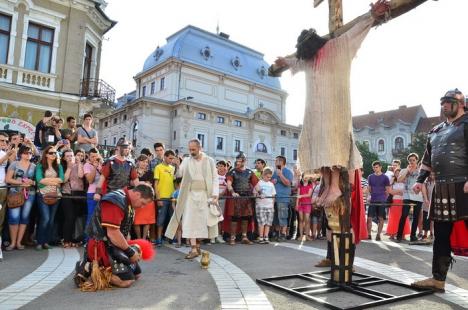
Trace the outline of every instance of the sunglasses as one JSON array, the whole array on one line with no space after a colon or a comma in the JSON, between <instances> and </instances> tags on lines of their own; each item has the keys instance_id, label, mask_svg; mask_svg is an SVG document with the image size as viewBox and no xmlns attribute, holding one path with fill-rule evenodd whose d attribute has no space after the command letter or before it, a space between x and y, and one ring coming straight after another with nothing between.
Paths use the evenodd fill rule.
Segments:
<instances>
[{"instance_id":1,"label":"sunglasses","mask_svg":"<svg viewBox=\"0 0 468 310\"><path fill-rule=\"evenodd\" d=\"M53 155L57 156L57 153L55 152L50 152L46 153L49 155Z\"/></svg>"}]
</instances>

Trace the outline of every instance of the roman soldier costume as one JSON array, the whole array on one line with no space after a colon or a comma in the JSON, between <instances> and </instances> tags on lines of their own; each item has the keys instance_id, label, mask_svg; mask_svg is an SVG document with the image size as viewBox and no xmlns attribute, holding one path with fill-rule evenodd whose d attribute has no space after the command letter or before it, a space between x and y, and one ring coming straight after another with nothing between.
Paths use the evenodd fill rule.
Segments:
<instances>
[{"instance_id":1,"label":"roman soldier costume","mask_svg":"<svg viewBox=\"0 0 468 310\"><path fill-rule=\"evenodd\" d=\"M422 161L422 166L417 182L422 184L430 173L427 168L435 172L435 186L431 200L430 218L434 221L434 232L435 238L433 248L433 255L432 270L433 278L416 282L412 285L419 287L430 287L438 291L444 291L445 280L449 268L454 261L450 253L468 256L468 194L463 190L468 178L468 115L466 111L462 116L457 118L452 122L446 121L436 126L429 132L426 149ZM456 89L447 92L441 99L441 104L448 102L452 104L452 110L454 104L464 104L465 99L460 90Z\"/></svg>"},{"instance_id":2,"label":"roman soldier costume","mask_svg":"<svg viewBox=\"0 0 468 310\"><path fill-rule=\"evenodd\" d=\"M112 244L107 235L107 227L118 228L124 237L128 236L133 223L134 211L129 202L127 189L125 189L110 192L104 195L96 208L88 226L87 225L86 232L89 238L84 256L83 261L77 262L75 278L75 283L84 291L93 291L106 288L110 286L110 278L112 274L116 275L122 280L134 280L136 275L142 272L138 263L131 263L130 259L135 253L135 251L142 251L138 246L131 245L126 249L121 249ZM99 280L92 276L90 271L97 272L96 267L102 272Z\"/></svg>"}]
</instances>

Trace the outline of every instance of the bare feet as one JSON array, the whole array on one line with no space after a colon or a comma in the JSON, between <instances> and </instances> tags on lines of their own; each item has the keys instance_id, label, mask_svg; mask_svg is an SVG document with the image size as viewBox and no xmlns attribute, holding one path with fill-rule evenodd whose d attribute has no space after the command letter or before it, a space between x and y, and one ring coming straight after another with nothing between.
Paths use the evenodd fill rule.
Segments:
<instances>
[{"instance_id":1,"label":"bare feet","mask_svg":"<svg viewBox=\"0 0 468 310\"><path fill-rule=\"evenodd\" d=\"M330 188L326 197L323 202L323 203L325 206L326 207L332 206L334 203L342 194L341 190L338 188L333 188L335 187L331 188Z\"/></svg>"}]
</instances>

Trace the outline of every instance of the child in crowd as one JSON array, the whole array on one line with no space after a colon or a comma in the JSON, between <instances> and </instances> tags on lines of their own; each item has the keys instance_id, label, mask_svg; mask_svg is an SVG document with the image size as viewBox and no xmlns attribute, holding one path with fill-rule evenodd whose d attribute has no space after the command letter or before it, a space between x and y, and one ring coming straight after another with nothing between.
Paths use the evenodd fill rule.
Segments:
<instances>
[{"instance_id":1,"label":"child in crowd","mask_svg":"<svg viewBox=\"0 0 468 310\"><path fill-rule=\"evenodd\" d=\"M397 180L400 174L401 169L395 168L393 172L391 183L392 183L389 194L393 195L392 204L389 210L388 220L386 233L390 236L390 240L395 240L396 234L397 236L399 222L402 214L403 193L405 188L405 183L399 182ZM408 218L405 221L404 231L403 232L403 238L410 233L410 226Z\"/></svg>"},{"instance_id":2,"label":"child in crowd","mask_svg":"<svg viewBox=\"0 0 468 310\"><path fill-rule=\"evenodd\" d=\"M304 242L304 239L311 240L310 233L310 215L312 208L312 200L311 200L313 189L313 184L311 179L307 177L302 174L299 184L298 189L298 193L296 205L296 210L299 215L299 234L297 239Z\"/></svg>"},{"instance_id":3,"label":"child in crowd","mask_svg":"<svg viewBox=\"0 0 468 310\"><path fill-rule=\"evenodd\" d=\"M175 211L177 202L177 198L178 198L180 192L181 178L176 178L174 181L175 190L172 195L172 207L174 213ZM175 246L176 248L180 248L182 243L182 231L181 224L180 222L176 234L177 242ZM188 240L187 243L188 245Z\"/></svg>"},{"instance_id":4,"label":"child in crowd","mask_svg":"<svg viewBox=\"0 0 468 310\"><path fill-rule=\"evenodd\" d=\"M253 191L254 195L260 197L256 199L256 211L258 228L259 236L259 244L269 244L269 229L273 222L274 212L274 197L276 193L275 187L271 180L273 173L272 169L267 167L263 169L262 175L262 179L258 182Z\"/></svg>"}]
</instances>

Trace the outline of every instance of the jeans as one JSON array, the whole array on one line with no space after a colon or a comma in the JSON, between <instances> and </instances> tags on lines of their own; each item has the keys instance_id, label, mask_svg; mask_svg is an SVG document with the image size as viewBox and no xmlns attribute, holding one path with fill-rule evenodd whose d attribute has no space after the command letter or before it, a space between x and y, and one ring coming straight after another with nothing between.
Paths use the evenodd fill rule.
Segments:
<instances>
[{"instance_id":1,"label":"jeans","mask_svg":"<svg viewBox=\"0 0 468 310\"><path fill-rule=\"evenodd\" d=\"M281 203L283 202L277 202L277 210L278 224L281 226L286 227L288 226L289 208L289 203L287 202Z\"/></svg>"},{"instance_id":2,"label":"jeans","mask_svg":"<svg viewBox=\"0 0 468 310\"><path fill-rule=\"evenodd\" d=\"M93 215L95 207L96 207L97 203L98 202L93 199L94 193L87 193L87 209L86 226L87 226Z\"/></svg>"},{"instance_id":3,"label":"jeans","mask_svg":"<svg viewBox=\"0 0 468 310\"><path fill-rule=\"evenodd\" d=\"M29 223L29 219L32 207L34 203L35 197L36 196L34 192L30 192L28 198L23 205L23 206L11 209L12 208L8 209L8 223L11 225L16 225L23 224L27 225Z\"/></svg>"},{"instance_id":4,"label":"jeans","mask_svg":"<svg viewBox=\"0 0 468 310\"><path fill-rule=\"evenodd\" d=\"M38 192L37 197L38 195L37 202L38 202L39 218L37 230L37 241L38 245L43 245L51 240L54 221L58 206L59 202L53 205L48 205L44 203L42 194Z\"/></svg>"},{"instance_id":5,"label":"jeans","mask_svg":"<svg viewBox=\"0 0 468 310\"><path fill-rule=\"evenodd\" d=\"M169 200L163 200L163 206L157 206L157 226L165 226L167 219L171 219L169 218L172 216L172 212L171 201Z\"/></svg>"},{"instance_id":6,"label":"jeans","mask_svg":"<svg viewBox=\"0 0 468 310\"><path fill-rule=\"evenodd\" d=\"M421 211L422 207L422 202L404 199L403 202L402 214L400 219L397 236L397 239L402 239L403 232L406 219L409 213L410 207L410 206L406 204L409 204L411 203L416 205L413 206L413 217L412 219L410 239L412 241L417 238L416 237L416 233L418 225L419 215Z\"/></svg>"},{"instance_id":7,"label":"jeans","mask_svg":"<svg viewBox=\"0 0 468 310\"><path fill-rule=\"evenodd\" d=\"M70 242L75 241L73 236L75 232L75 225L78 219L82 213L84 205L84 199L72 199L68 198L69 194L64 194L61 203L64 215L63 236L65 242ZM74 192L73 195L77 195ZM78 226L82 228L82 225Z\"/></svg>"}]
</instances>

